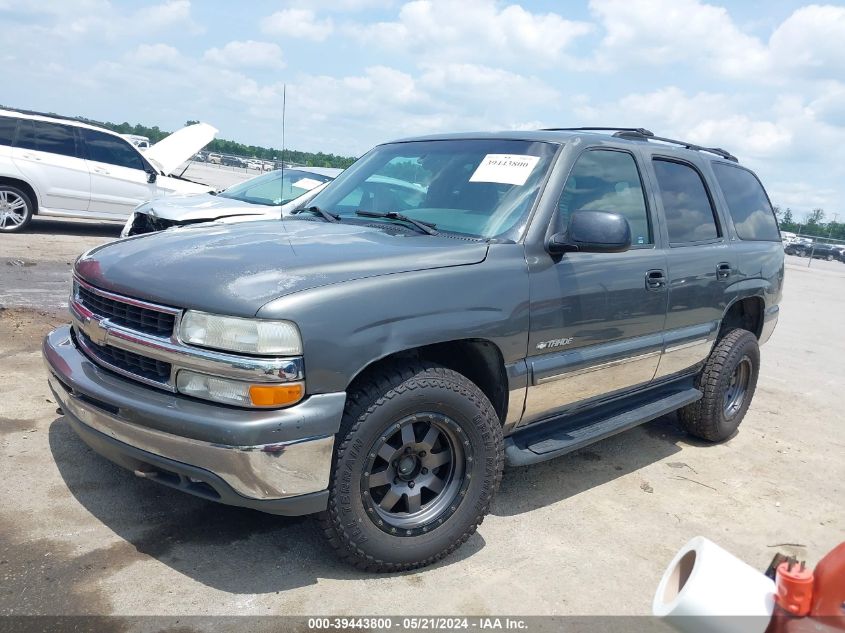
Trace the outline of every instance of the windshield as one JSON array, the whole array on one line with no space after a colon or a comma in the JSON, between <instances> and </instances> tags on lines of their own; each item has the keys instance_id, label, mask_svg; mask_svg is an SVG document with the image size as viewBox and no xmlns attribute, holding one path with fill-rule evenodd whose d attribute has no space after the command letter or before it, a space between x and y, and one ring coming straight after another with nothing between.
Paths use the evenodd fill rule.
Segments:
<instances>
[{"instance_id":1,"label":"windshield","mask_svg":"<svg viewBox=\"0 0 845 633\"><path fill-rule=\"evenodd\" d=\"M292 169L284 169L271 172L248 180L233 186L220 193L219 196L251 203L272 206L283 204L300 196L325 182L332 180L331 177L302 170Z\"/></svg>"},{"instance_id":2,"label":"windshield","mask_svg":"<svg viewBox=\"0 0 845 633\"><path fill-rule=\"evenodd\" d=\"M310 203L344 219L373 222L360 217L356 212L388 213L395 212L434 226L436 230L489 239L502 234L513 227L527 214L534 202L557 147L551 143L516 140L488 139L421 141L389 144L377 147L352 166L334 183L318 194Z\"/></svg>"}]
</instances>

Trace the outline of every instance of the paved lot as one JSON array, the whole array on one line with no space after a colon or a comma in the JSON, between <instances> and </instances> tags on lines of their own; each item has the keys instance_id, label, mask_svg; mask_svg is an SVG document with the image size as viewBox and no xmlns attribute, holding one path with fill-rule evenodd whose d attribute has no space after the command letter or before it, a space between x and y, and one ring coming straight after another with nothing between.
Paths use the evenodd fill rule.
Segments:
<instances>
[{"instance_id":1,"label":"paved lot","mask_svg":"<svg viewBox=\"0 0 845 633\"><path fill-rule=\"evenodd\" d=\"M723 445L707 446L685 437L670 416L541 466L507 471L491 515L462 549L431 569L393 576L360 574L336 562L309 519L288 519L214 505L138 479L93 454L71 431L48 392L39 351L40 338L62 321L70 264L79 252L116 236L114 225L42 221L28 235L0 236L0 481L0 614L432 614L646 614L660 575L675 551L693 535L706 535L758 568L764 568L777 548L815 561L845 537L845 437L842 432L842 390L845 378L845 340L842 317L845 312L845 264L790 258L780 326L763 352L763 370L754 403L738 435Z\"/></svg>"}]
</instances>

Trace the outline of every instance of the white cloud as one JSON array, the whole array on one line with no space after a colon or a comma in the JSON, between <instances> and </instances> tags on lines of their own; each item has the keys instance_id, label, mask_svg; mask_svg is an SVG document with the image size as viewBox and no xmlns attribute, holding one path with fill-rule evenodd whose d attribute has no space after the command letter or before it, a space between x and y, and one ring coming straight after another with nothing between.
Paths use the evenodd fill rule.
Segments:
<instances>
[{"instance_id":1,"label":"white cloud","mask_svg":"<svg viewBox=\"0 0 845 633\"><path fill-rule=\"evenodd\" d=\"M768 52L759 40L742 32L736 25L726 9L693 0L590 0L589 7L606 31L595 58L596 66L607 70L623 66L664 65L676 65L681 62L702 63L727 76L743 76L766 69Z\"/></svg>"},{"instance_id":2,"label":"white cloud","mask_svg":"<svg viewBox=\"0 0 845 633\"><path fill-rule=\"evenodd\" d=\"M264 19L261 24L261 29L264 34L305 39L316 41L323 41L334 31L334 25L330 18L319 20L311 9L290 8L279 11Z\"/></svg>"},{"instance_id":3,"label":"white cloud","mask_svg":"<svg viewBox=\"0 0 845 633\"><path fill-rule=\"evenodd\" d=\"M237 68L262 68L279 69L285 66L281 48L275 43L249 40L245 41L231 41L221 48L211 48L204 53L204 60L223 66Z\"/></svg>"},{"instance_id":4,"label":"white cloud","mask_svg":"<svg viewBox=\"0 0 845 633\"><path fill-rule=\"evenodd\" d=\"M426 56L427 60L447 61L453 63L467 63L518 62L529 66L547 64L561 59L564 52L574 40L590 32L592 27L586 23L567 20L555 13L539 14L530 12L515 4L499 8L499 4L491 0L465 0L458 5L444 0L415 0L402 6L397 20L348 29L350 33L369 44Z\"/></svg>"},{"instance_id":5,"label":"white cloud","mask_svg":"<svg viewBox=\"0 0 845 633\"><path fill-rule=\"evenodd\" d=\"M127 55L128 60L143 66L176 66L182 63L183 59L180 53L175 47L161 43L156 44L141 44L133 51Z\"/></svg>"},{"instance_id":6,"label":"white cloud","mask_svg":"<svg viewBox=\"0 0 845 633\"><path fill-rule=\"evenodd\" d=\"M784 68L801 72L813 77L841 78L845 73L845 6L811 5L798 9L775 30L769 41L773 71Z\"/></svg>"}]
</instances>

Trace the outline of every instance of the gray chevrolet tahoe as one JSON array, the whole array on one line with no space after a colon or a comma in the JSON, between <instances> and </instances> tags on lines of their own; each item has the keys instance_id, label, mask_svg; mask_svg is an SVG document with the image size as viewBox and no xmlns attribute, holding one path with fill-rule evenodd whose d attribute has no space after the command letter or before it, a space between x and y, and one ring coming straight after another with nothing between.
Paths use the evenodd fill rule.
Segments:
<instances>
[{"instance_id":1,"label":"gray chevrolet tahoe","mask_svg":"<svg viewBox=\"0 0 845 633\"><path fill-rule=\"evenodd\" d=\"M51 387L73 429L97 452L142 477L207 499L283 515L318 514L319 525L340 556L363 570L398 571L430 564L461 546L484 519L505 466L540 463L676 410L687 432L715 443L735 433L753 398L760 365L759 347L775 329L784 276L783 251L773 209L757 177L724 150L661 138L644 129L578 129L431 136L383 144L370 151L304 207L279 220L191 226L119 241L90 250L75 262L70 308L72 324L49 333L43 346ZM386 178L403 186L383 187Z\"/></svg>"}]
</instances>

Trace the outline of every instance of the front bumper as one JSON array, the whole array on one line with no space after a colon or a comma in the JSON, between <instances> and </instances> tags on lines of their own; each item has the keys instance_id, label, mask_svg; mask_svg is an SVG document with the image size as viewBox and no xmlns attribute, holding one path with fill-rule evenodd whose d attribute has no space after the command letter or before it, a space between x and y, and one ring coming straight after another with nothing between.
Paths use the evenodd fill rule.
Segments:
<instances>
[{"instance_id":1,"label":"front bumper","mask_svg":"<svg viewBox=\"0 0 845 633\"><path fill-rule=\"evenodd\" d=\"M345 393L314 394L296 406L279 410L245 410L204 402L150 388L118 376L92 363L75 345L69 327L63 326L50 333L44 340L43 353L49 372L49 385L76 432L98 453L146 478L228 504L250 507L278 514L307 514L325 509L334 443L345 401Z\"/></svg>"}]
</instances>

